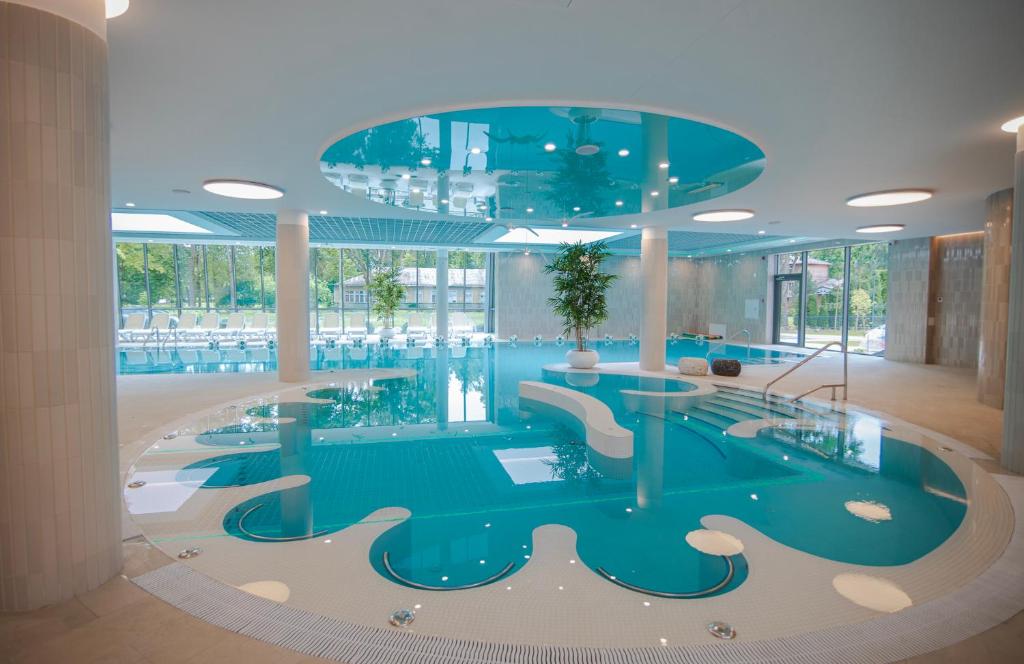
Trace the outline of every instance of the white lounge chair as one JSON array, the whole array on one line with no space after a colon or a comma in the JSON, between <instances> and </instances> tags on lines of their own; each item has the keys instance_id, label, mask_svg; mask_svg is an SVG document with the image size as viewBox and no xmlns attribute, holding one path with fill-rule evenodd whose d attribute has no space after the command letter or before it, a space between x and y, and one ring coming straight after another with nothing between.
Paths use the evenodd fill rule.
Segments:
<instances>
[{"instance_id":1,"label":"white lounge chair","mask_svg":"<svg viewBox=\"0 0 1024 664\"><path fill-rule=\"evenodd\" d=\"M320 331L321 336L339 337L342 333L342 321L339 313L335 312L325 312L321 318Z\"/></svg>"},{"instance_id":2,"label":"white lounge chair","mask_svg":"<svg viewBox=\"0 0 1024 664\"><path fill-rule=\"evenodd\" d=\"M346 327L346 331L349 336L364 337L367 335L367 328L365 314L356 312L352 314L350 322Z\"/></svg>"},{"instance_id":3,"label":"white lounge chair","mask_svg":"<svg viewBox=\"0 0 1024 664\"><path fill-rule=\"evenodd\" d=\"M464 312L453 312L449 325L449 332L450 336L458 338L471 335L474 331L475 327L473 323Z\"/></svg>"},{"instance_id":4,"label":"white lounge chair","mask_svg":"<svg viewBox=\"0 0 1024 664\"><path fill-rule=\"evenodd\" d=\"M199 330L196 334L202 338L210 339L216 331L220 329L220 315L216 312L207 312L200 318Z\"/></svg>"},{"instance_id":5,"label":"white lounge chair","mask_svg":"<svg viewBox=\"0 0 1024 664\"><path fill-rule=\"evenodd\" d=\"M406 333L408 337L417 338L426 337L429 333L429 326L425 325L420 315L416 313L412 313L409 317Z\"/></svg>"},{"instance_id":6,"label":"white lounge chair","mask_svg":"<svg viewBox=\"0 0 1024 664\"><path fill-rule=\"evenodd\" d=\"M238 312L234 312L228 315L226 322L225 327L214 331L213 334L218 337L234 338L238 338L242 333L245 328L245 318L243 313Z\"/></svg>"},{"instance_id":7,"label":"white lounge chair","mask_svg":"<svg viewBox=\"0 0 1024 664\"><path fill-rule=\"evenodd\" d=\"M174 336L176 344L182 341L186 341L201 333L198 329L198 316L193 312L183 312L178 319L177 324L174 329Z\"/></svg>"},{"instance_id":8,"label":"white lounge chair","mask_svg":"<svg viewBox=\"0 0 1024 664\"><path fill-rule=\"evenodd\" d=\"M123 325L118 333L120 341L130 342L135 341L137 336L148 336L149 332L146 322L147 316L145 312L133 312L125 316Z\"/></svg>"},{"instance_id":9,"label":"white lounge chair","mask_svg":"<svg viewBox=\"0 0 1024 664\"><path fill-rule=\"evenodd\" d=\"M269 339L274 330L270 327L268 314L264 312L258 312L253 315L252 324L245 327L245 336L252 338Z\"/></svg>"}]
</instances>

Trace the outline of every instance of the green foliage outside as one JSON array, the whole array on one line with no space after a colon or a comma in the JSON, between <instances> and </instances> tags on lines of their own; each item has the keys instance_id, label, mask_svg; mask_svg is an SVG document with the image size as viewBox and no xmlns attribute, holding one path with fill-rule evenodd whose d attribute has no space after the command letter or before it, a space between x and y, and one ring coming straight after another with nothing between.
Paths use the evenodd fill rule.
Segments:
<instances>
[{"instance_id":1,"label":"green foliage outside","mask_svg":"<svg viewBox=\"0 0 1024 664\"><path fill-rule=\"evenodd\" d=\"M575 336L577 350L585 352L587 332L608 319L606 291L618 277L601 271L602 264L610 254L605 243L598 242L587 245L578 242L574 244L562 243L553 261L544 268L545 272L555 274L553 284L556 295L547 300L555 314L563 319L563 334Z\"/></svg>"},{"instance_id":2,"label":"green foliage outside","mask_svg":"<svg viewBox=\"0 0 1024 664\"><path fill-rule=\"evenodd\" d=\"M395 313L405 297L405 290L400 281L400 268L396 267L379 269L372 277L369 283L369 291L373 299L372 312L385 328L394 327Z\"/></svg>"}]
</instances>

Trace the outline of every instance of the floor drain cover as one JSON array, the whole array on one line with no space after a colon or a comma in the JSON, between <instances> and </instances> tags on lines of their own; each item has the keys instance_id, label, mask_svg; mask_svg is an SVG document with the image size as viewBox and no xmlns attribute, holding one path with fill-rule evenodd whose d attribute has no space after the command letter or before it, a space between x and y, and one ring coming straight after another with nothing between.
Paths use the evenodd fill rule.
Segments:
<instances>
[{"instance_id":1,"label":"floor drain cover","mask_svg":"<svg viewBox=\"0 0 1024 664\"><path fill-rule=\"evenodd\" d=\"M164 441L165 440L169 440L173 439L177 437L177 432L172 432L163 436Z\"/></svg>"},{"instance_id":2,"label":"floor drain cover","mask_svg":"<svg viewBox=\"0 0 1024 664\"><path fill-rule=\"evenodd\" d=\"M736 636L736 632L734 628L727 623L719 621L715 621L708 624L707 627L708 631L715 637L726 640L733 640Z\"/></svg>"},{"instance_id":3,"label":"floor drain cover","mask_svg":"<svg viewBox=\"0 0 1024 664\"><path fill-rule=\"evenodd\" d=\"M405 627L412 623L415 618L415 611L408 609L399 609L392 613L389 619L390 624L397 627Z\"/></svg>"},{"instance_id":4,"label":"floor drain cover","mask_svg":"<svg viewBox=\"0 0 1024 664\"><path fill-rule=\"evenodd\" d=\"M177 556L181 559L189 559L197 556L201 553L201 549L198 547L193 547L181 551Z\"/></svg>"},{"instance_id":5,"label":"floor drain cover","mask_svg":"<svg viewBox=\"0 0 1024 664\"><path fill-rule=\"evenodd\" d=\"M135 489L140 488L146 485L146 482L141 480L137 480L129 483L127 488Z\"/></svg>"}]
</instances>

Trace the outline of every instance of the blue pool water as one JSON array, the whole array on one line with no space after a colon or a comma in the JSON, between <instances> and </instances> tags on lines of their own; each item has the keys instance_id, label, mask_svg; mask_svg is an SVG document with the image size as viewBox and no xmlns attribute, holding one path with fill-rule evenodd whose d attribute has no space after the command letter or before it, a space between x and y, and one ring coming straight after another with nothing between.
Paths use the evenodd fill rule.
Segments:
<instances>
[{"instance_id":1,"label":"blue pool water","mask_svg":"<svg viewBox=\"0 0 1024 664\"><path fill-rule=\"evenodd\" d=\"M959 525L965 513L965 489L950 467L925 449L887 436L878 419L854 414L842 421L825 409L762 402L741 390L725 388L678 411L632 407L621 389L684 394L694 386L680 381L601 374L580 378L541 368L565 349L499 345L491 348L441 349L436 356L410 359L389 355L387 367L411 370L407 376L354 385L339 384L309 392L319 403L271 403L251 409L239 424L204 432L198 442L233 450L182 469L179 479L202 483L205 489L254 484L289 475L308 475L308 484L256 496L227 511L223 524L229 534L273 547L279 541L326 537L353 527L381 508L403 507L412 517L393 519L369 550L370 562L382 576L396 583L450 589L507 578L528 564L533 552L532 530L546 524L562 524L576 531L579 563L644 591L704 596L727 592L744 582L749 568L745 556L706 555L689 546L684 537L708 515L733 516L787 546L836 561L881 566L908 564L938 547ZM624 469L606 471L571 422L517 396L520 380L538 380L587 393L608 405L618 424L634 433L634 452ZM815 418L816 427L764 429L756 438L733 437L725 430L736 421L772 416L790 419L802 413ZM848 502L886 507L892 519L869 521L850 511Z\"/></svg>"},{"instance_id":2,"label":"blue pool water","mask_svg":"<svg viewBox=\"0 0 1024 664\"><path fill-rule=\"evenodd\" d=\"M276 371L276 350L271 347L213 349L201 348L180 348L121 350L118 354L118 371L122 374L172 373L241 373ZM311 348L310 366L314 370L333 370L390 366L420 352L431 353L430 348L417 351L401 347L382 347L372 344L359 348L340 346L330 348L320 345ZM795 354L757 348L753 348L732 344L714 344L712 358L731 358L754 364L778 362L801 357ZM639 346L634 342L620 341L594 343L604 362L634 362L638 360ZM687 339L667 341L667 362L675 364L681 356L704 357L711 347L708 343ZM564 355L569 346L549 342L518 341L516 347L533 349L530 355L547 363L564 361Z\"/></svg>"}]
</instances>

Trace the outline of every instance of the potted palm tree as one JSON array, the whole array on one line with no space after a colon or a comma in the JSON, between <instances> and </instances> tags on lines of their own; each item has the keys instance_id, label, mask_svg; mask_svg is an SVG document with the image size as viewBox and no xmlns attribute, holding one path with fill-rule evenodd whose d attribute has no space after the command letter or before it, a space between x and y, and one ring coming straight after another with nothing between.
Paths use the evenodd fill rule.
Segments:
<instances>
[{"instance_id":1,"label":"potted palm tree","mask_svg":"<svg viewBox=\"0 0 1024 664\"><path fill-rule=\"evenodd\" d=\"M561 317L565 335L575 337L576 347L566 353L566 360L573 368L588 369L596 365L599 359L598 352L587 349L587 337L590 330L608 319L606 292L618 276L602 272L602 264L610 254L604 242L588 244L578 243L562 243L552 263L545 266L545 272L554 274L553 286L556 294L547 300L555 314Z\"/></svg>"},{"instance_id":2,"label":"potted palm tree","mask_svg":"<svg viewBox=\"0 0 1024 664\"><path fill-rule=\"evenodd\" d=\"M377 332L382 339L389 339L395 335L394 325L396 312L404 297L405 291L400 281L401 272L398 267L378 269L371 278L368 289L373 299L372 312L381 325L381 329Z\"/></svg>"}]
</instances>

